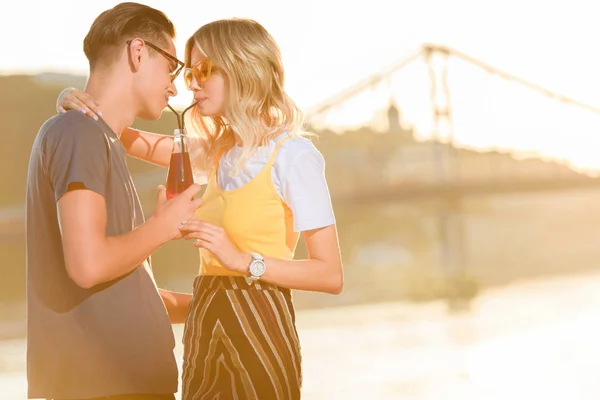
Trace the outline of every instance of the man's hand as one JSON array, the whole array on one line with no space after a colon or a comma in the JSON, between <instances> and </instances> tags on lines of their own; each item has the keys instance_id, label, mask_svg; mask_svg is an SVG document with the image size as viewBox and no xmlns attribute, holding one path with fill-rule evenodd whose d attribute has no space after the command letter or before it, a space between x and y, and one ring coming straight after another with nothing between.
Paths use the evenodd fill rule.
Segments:
<instances>
[{"instance_id":1,"label":"man's hand","mask_svg":"<svg viewBox=\"0 0 600 400\"><path fill-rule=\"evenodd\" d=\"M167 201L166 188L160 184L158 191L157 201L152 218L157 220L162 228L162 232L169 238L165 241L182 238L182 234L180 228L187 220L193 217L197 208L201 206L202 202L202 198L194 199L194 197L201 189L200 185L192 184L189 188L174 198Z\"/></svg>"}]
</instances>

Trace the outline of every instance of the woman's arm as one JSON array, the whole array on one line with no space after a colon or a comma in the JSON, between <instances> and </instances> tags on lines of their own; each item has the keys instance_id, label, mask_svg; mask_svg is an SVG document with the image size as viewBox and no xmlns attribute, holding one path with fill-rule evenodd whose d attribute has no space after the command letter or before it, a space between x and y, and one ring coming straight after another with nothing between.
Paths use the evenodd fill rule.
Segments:
<instances>
[{"instance_id":1,"label":"woman's arm","mask_svg":"<svg viewBox=\"0 0 600 400\"><path fill-rule=\"evenodd\" d=\"M327 227L304 232L309 258L305 260L284 260L268 257L264 257L266 269L260 279L266 282L291 289L337 294L341 293L343 286L343 270L339 247L337 231L335 224ZM242 254L237 263L232 266L236 270L249 276L249 266L252 260L251 254Z\"/></svg>"},{"instance_id":2,"label":"woman's arm","mask_svg":"<svg viewBox=\"0 0 600 400\"><path fill-rule=\"evenodd\" d=\"M290 146L282 148L274 167L275 177L274 181L276 188L282 199L290 208L294 216L294 230L303 233L309 256L309 260L285 261L265 257L266 270L261 280L294 289L316 291L337 294L341 291L343 284L342 264L335 221L328 187L325 177L325 160L319 151L309 142L301 138L292 138L286 144ZM238 269L247 274L251 258L245 254Z\"/></svg>"},{"instance_id":3,"label":"woman's arm","mask_svg":"<svg viewBox=\"0 0 600 400\"><path fill-rule=\"evenodd\" d=\"M285 260L268 257L264 257L266 269L260 280L291 289L339 294L343 286L343 270L336 225L324 227L304 232L309 258L305 260ZM252 259L250 253L242 253L234 246L223 228L195 218L191 218L181 225L180 229L187 240L196 239L193 246L205 248L214 254L224 268L242 273L249 277L249 266Z\"/></svg>"},{"instance_id":4,"label":"woman's arm","mask_svg":"<svg viewBox=\"0 0 600 400\"><path fill-rule=\"evenodd\" d=\"M128 155L160 166L169 167L170 159L173 148L173 136L165 135L138 130L131 128L127 128L122 134L120 138L126 150Z\"/></svg>"},{"instance_id":5,"label":"woman's arm","mask_svg":"<svg viewBox=\"0 0 600 400\"><path fill-rule=\"evenodd\" d=\"M189 305L192 298L191 294L168 291L163 289L158 290L167 310L171 324L177 324L185 322L189 309Z\"/></svg>"},{"instance_id":6,"label":"woman's arm","mask_svg":"<svg viewBox=\"0 0 600 400\"><path fill-rule=\"evenodd\" d=\"M171 153L173 148L173 138L168 135L164 135L142 131L131 128L127 128L122 134L120 138L128 154L133 157L158 165L166 167L169 165ZM59 95L57 99L56 108L59 113L64 113L68 110L78 110L96 121L103 115L99 109L100 104L88 94L76 88L65 88Z\"/></svg>"}]
</instances>

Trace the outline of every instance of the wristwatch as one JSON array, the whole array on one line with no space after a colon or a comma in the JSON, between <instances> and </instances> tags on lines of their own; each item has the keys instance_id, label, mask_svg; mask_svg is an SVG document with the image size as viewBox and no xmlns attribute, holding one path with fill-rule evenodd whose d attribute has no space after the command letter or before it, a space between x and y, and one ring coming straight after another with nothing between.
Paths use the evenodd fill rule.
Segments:
<instances>
[{"instance_id":1,"label":"wristwatch","mask_svg":"<svg viewBox=\"0 0 600 400\"><path fill-rule=\"evenodd\" d=\"M247 284L251 284L260 279L260 278L264 273L266 269L266 265L263 258L260 254L256 253L250 252L251 257L252 255L252 260L249 265L249 270L250 276L246 278Z\"/></svg>"}]
</instances>

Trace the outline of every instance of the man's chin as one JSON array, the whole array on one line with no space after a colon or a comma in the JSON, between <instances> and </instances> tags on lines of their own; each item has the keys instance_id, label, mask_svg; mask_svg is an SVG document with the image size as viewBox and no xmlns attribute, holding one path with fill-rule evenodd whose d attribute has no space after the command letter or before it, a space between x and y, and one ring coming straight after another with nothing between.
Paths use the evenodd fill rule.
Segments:
<instances>
[{"instance_id":1,"label":"man's chin","mask_svg":"<svg viewBox=\"0 0 600 400\"><path fill-rule=\"evenodd\" d=\"M157 120L161 117L163 110L163 109L160 110L146 111L137 116L140 117L138 118L145 120L149 120L154 121L152 120Z\"/></svg>"}]
</instances>

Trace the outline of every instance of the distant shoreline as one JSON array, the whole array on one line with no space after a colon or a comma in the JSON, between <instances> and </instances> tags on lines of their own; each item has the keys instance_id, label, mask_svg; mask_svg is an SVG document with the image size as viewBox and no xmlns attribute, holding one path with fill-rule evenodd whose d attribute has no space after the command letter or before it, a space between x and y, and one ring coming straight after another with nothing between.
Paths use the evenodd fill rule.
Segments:
<instances>
[{"instance_id":1,"label":"distant shoreline","mask_svg":"<svg viewBox=\"0 0 600 400\"><path fill-rule=\"evenodd\" d=\"M420 304L441 302L445 299L436 298L426 301L415 301L405 298L374 298L369 301L361 300L349 294L345 301L340 297L331 297L331 300L338 300L324 303L328 304L324 307L322 302L315 301L315 297L321 297L319 293L306 292L295 293L296 301L296 310L303 312L309 312L315 310L329 309L333 310L350 306L375 305L379 303L403 303L416 305ZM0 341L7 340L22 339L26 337L26 306L25 302L18 302L11 305L0 305ZM581 268L568 271L551 271L541 274L537 274L525 275L487 284L482 287L479 295L483 294L487 291L513 284L525 284L528 282L542 282L546 280L555 280L558 276L570 277L583 276L591 274L600 274L600 268Z\"/></svg>"}]
</instances>

